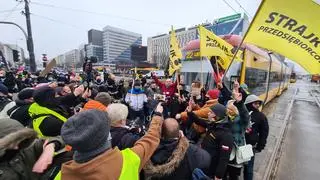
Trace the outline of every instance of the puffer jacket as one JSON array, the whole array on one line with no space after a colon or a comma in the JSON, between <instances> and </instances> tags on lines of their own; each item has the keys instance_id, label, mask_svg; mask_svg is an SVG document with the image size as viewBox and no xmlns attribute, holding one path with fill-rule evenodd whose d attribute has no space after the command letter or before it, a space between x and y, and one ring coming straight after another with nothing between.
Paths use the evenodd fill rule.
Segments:
<instances>
[{"instance_id":1,"label":"puffer jacket","mask_svg":"<svg viewBox=\"0 0 320 180\"><path fill-rule=\"evenodd\" d=\"M17 121L10 119L1 119L0 123L1 124L0 129L0 180L45 180L49 179L49 175L57 171L54 166L49 167L45 173L41 174L32 173L32 169L35 163L41 155L43 148L44 140L40 139L36 139L37 133L31 129L25 127ZM60 138L56 137L57 138L51 138L48 143L54 142L57 150L59 150L65 146ZM20 150L7 150L8 147L20 142L19 146Z\"/></svg>"},{"instance_id":2,"label":"puffer jacket","mask_svg":"<svg viewBox=\"0 0 320 180\"><path fill-rule=\"evenodd\" d=\"M135 111L138 111L143 110L145 102L146 104L147 102L147 97L143 90L139 89L137 89L133 88L132 90L130 89L127 94L125 98L125 102L130 105L128 106Z\"/></svg>"},{"instance_id":3,"label":"puffer jacket","mask_svg":"<svg viewBox=\"0 0 320 180\"><path fill-rule=\"evenodd\" d=\"M192 174L193 170L197 168L204 169L208 168L210 164L210 155L205 151L199 147L189 144L188 140L184 137L177 140L161 140L160 144L148 163L146 165L144 169L146 175L146 179L159 180L185 180L192 179Z\"/></svg>"}]
</instances>

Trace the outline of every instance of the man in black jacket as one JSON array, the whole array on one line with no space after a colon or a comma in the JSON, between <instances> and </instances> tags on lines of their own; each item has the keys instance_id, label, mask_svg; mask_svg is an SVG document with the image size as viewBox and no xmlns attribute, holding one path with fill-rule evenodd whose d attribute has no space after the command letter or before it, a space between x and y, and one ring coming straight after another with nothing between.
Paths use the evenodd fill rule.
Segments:
<instances>
[{"instance_id":1,"label":"man in black jacket","mask_svg":"<svg viewBox=\"0 0 320 180\"><path fill-rule=\"evenodd\" d=\"M269 127L267 118L263 113L259 111L259 107L260 107L263 101L258 97L255 95L250 95L245 99L245 104L248 110L251 114L251 119L249 123L249 126L246 131L246 140L247 144L251 144L253 147L254 152L257 153L261 152L264 148L266 144L269 131ZM252 180L253 178L254 156L252 158L245 167L244 170L244 179L247 180Z\"/></svg>"},{"instance_id":2,"label":"man in black jacket","mask_svg":"<svg viewBox=\"0 0 320 180\"><path fill-rule=\"evenodd\" d=\"M189 143L187 138L183 136L183 135L179 129L179 125L176 119L169 118L164 121L162 128L162 138L158 147L151 159L146 165L144 169L146 174L147 179L168 180L192 179L192 175L193 171L197 168L201 169L205 169L209 167L210 163L210 155L204 150L199 147Z\"/></svg>"},{"instance_id":3,"label":"man in black jacket","mask_svg":"<svg viewBox=\"0 0 320 180\"><path fill-rule=\"evenodd\" d=\"M202 143L202 148L208 152L211 156L211 163L210 167L206 172L206 174L217 180L223 178L225 174L229 160L233 145L233 137L231 129L231 125L229 120L226 115L226 107L220 104L213 105L210 109L211 110L208 115L208 120L205 120L198 117L192 112L192 105L190 102L187 109L188 113L188 119L189 119L187 123L193 123L193 122L206 128L207 132L205 137Z\"/></svg>"},{"instance_id":4,"label":"man in black jacket","mask_svg":"<svg viewBox=\"0 0 320 180\"><path fill-rule=\"evenodd\" d=\"M110 119L111 123L111 129L110 131L112 139L112 147L118 146L117 147L121 150L133 147L133 146L137 140L139 140L141 136L140 137L139 132L136 133L129 129L130 128L126 126L126 121L128 114L128 107L123 104L117 103L113 103L115 104L110 104L107 109L108 115Z\"/></svg>"},{"instance_id":5,"label":"man in black jacket","mask_svg":"<svg viewBox=\"0 0 320 180\"><path fill-rule=\"evenodd\" d=\"M34 89L32 88L26 88L19 92L19 93L17 97L19 98L15 100L16 104L16 105L7 112L10 118L18 121L25 126L26 126L30 125L31 121L31 118L28 111L30 106L34 101L33 102L33 97Z\"/></svg>"}]
</instances>

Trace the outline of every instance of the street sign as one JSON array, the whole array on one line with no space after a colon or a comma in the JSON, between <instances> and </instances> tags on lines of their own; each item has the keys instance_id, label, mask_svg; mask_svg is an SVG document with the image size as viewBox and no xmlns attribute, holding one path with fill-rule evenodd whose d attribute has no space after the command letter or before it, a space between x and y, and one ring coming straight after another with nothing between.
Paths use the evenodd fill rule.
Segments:
<instances>
[{"instance_id":1,"label":"street sign","mask_svg":"<svg viewBox=\"0 0 320 180\"><path fill-rule=\"evenodd\" d=\"M222 23L228 21L236 20L241 18L241 13L237 13L239 14L236 14L220 18L216 20L216 23Z\"/></svg>"}]
</instances>

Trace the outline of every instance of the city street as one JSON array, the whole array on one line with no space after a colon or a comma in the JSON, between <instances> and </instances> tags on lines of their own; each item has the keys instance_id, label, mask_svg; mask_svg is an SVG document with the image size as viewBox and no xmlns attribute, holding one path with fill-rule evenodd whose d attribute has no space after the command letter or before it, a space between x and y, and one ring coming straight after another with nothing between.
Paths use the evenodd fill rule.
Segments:
<instances>
[{"instance_id":1,"label":"city street","mask_svg":"<svg viewBox=\"0 0 320 180\"><path fill-rule=\"evenodd\" d=\"M306 80L298 80L296 83L290 84L289 88L279 97L270 102L262 111L268 116L270 130L267 145L265 149L260 153L256 155L254 179L277 179L281 180L292 179L317 179L320 175L317 165L320 160L320 154L316 152L320 149L320 141L318 137L320 136L320 107L317 105L315 96L319 98L320 96L320 85L317 85Z\"/></svg>"},{"instance_id":2,"label":"city street","mask_svg":"<svg viewBox=\"0 0 320 180\"><path fill-rule=\"evenodd\" d=\"M303 82L298 81L295 87L299 89L298 90L293 107L288 127L282 149L281 153L280 162L279 166L277 170L276 179L281 180L308 179L312 180L315 179L319 179L320 175L319 167L320 157L319 151L320 147L320 107L317 106L315 99L312 95L319 95L319 86L312 86ZM314 94L310 94L311 90ZM318 91L313 91L316 89Z\"/></svg>"}]
</instances>

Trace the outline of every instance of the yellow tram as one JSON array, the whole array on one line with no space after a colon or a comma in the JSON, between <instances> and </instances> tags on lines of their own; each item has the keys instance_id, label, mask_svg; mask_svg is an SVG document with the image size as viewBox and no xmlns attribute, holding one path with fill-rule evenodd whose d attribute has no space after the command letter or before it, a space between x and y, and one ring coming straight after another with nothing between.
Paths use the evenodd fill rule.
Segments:
<instances>
[{"instance_id":1,"label":"yellow tram","mask_svg":"<svg viewBox=\"0 0 320 180\"><path fill-rule=\"evenodd\" d=\"M275 97L280 95L288 87L290 80L291 69L285 64L283 58L279 55L272 53L270 53L255 46L247 45L243 47L242 56L242 61L235 61L230 65L228 69L223 69L220 67L219 71L223 71L223 81L226 86L231 89L234 81L237 80L242 84L247 84L249 93L259 96L264 102L266 104ZM183 49L183 54L182 67L180 71L182 75L184 83L186 84L187 90L190 90L191 81L197 80L201 81L205 88L210 89L216 87L214 80L214 63L212 63L212 57L201 57L200 55L199 40L192 40ZM228 43L237 46L231 42Z\"/></svg>"}]
</instances>

